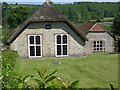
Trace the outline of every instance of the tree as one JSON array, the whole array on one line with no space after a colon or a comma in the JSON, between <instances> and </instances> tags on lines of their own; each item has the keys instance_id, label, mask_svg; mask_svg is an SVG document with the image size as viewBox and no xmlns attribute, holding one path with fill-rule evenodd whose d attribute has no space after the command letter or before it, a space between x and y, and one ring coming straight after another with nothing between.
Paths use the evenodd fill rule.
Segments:
<instances>
[{"instance_id":1,"label":"tree","mask_svg":"<svg viewBox=\"0 0 120 90\"><path fill-rule=\"evenodd\" d=\"M120 7L119 4L120 6L120 1L118 4L118 12L113 22L113 32L117 37L116 36L117 41L116 45L117 43L117 50L120 54L120 9L119 11Z\"/></svg>"},{"instance_id":2,"label":"tree","mask_svg":"<svg viewBox=\"0 0 120 90\"><path fill-rule=\"evenodd\" d=\"M9 7L8 3L4 2L3 1L2 9L5 10L9 8Z\"/></svg>"},{"instance_id":3,"label":"tree","mask_svg":"<svg viewBox=\"0 0 120 90\"><path fill-rule=\"evenodd\" d=\"M113 21L113 33L116 35L120 35L120 12L118 13L117 14L114 20Z\"/></svg>"},{"instance_id":4,"label":"tree","mask_svg":"<svg viewBox=\"0 0 120 90\"><path fill-rule=\"evenodd\" d=\"M11 8L9 4L5 2L3 2L2 7L2 20L3 26L6 22L7 24L9 14L11 10Z\"/></svg>"},{"instance_id":5,"label":"tree","mask_svg":"<svg viewBox=\"0 0 120 90\"><path fill-rule=\"evenodd\" d=\"M10 16L9 14L8 20L9 28L12 29L16 27L21 23L28 18L28 9L24 7L18 7L12 10Z\"/></svg>"}]
</instances>

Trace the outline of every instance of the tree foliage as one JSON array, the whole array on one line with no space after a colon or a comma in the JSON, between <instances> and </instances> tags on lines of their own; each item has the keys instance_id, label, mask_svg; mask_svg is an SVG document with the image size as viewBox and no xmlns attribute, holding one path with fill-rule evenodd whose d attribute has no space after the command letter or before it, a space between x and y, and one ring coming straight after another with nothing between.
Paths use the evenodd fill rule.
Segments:
<instances>
[{"instance_id":1,"label":"tree foliage","mask_svg":"<svg viewBox=\"0 0 120 90\"><path fill-rule=\"evenodd\" d=\"M15 63L17 62L18 54L16 51L8 50L4 51L2 53L2 80L3 88L9 88L13 87L14 89L16 81L15 81L14 77L15 79L15 72L14 67L15 69Z\"/></svg>"},{"instance_id":2,"label":"tree foliage","mask_svg":"<svg viewBox=\"0 0 120 90\"><path fill-rule=\"evenodd\" d=\"M113 21L113 32L115 35L119 35L120 37L120 2L118 2L118 7L117 11L118 11L116 15L114 20Z\"/></svg>"},{"instance_id":3,"label":"tree foliage","mask_svg":"<svg viewBox=\"0 0 120 90\"><path fill-rule=\"evenodd\" d=\"M116 36L117 42L116 41L117 52L120 53L120 2L118 2L118 13L116 15L114 20L113 21L113 32L117 37Z\"/></svg>"},{"instance_id":4,"label":"tree foliage","mask_svg":"<svg viewBox=\"0 0 120 90\"><path fill-rule=\"evenodd\" d=\"M115 35L120 35L120 12L118 13L117 14L113 22L113 29L114 27L113 32Z\"/></svg>"},{"instance_id":5,"label":"tree foliage","mask_svg":"<svg viewBox=\"0 0 120 90\"><path fill-rule=\"evenodd\" d=\"M104 3L92 2L74 2L74 4L62 4L64 5L58 4L53 5L66 16L72 21L77 22L85 22L91 20L97 20L97 21L104 18L105 17L114 17L118 9L118 3L112 3L108 2ZM79 17L79 21L78 19Z\"/></svg>"},{"instance_id":6,"label":"tree foliage","mask_svg":"<svg viewBox=\"0 0 120 90\"><path fill-rule=\"evenodd\" d=\"M66 16L72 21L77 22L83 22L91 20L99 20L105 17L114 17L118 9L118 3L111 2L113 3L108 2L104 3L92 2L74 2L74 4L54 4L55 8L57 9ZM14 28L22 22L27 19L27 17L31 16L33 12L37 10L36 6L26 6L22 7L18 5L16 6L18 7L12 7L12 5L10 5L4 2L3 5L3 17L6 17L2 19L4 20L2 21L8 21L8 25L13 29Z\"/></svg>"},{"instance_id":7,"label":"tree foliage","mask_svg":"<svg viewBox=\"0 0 120 90\"><path fill-rule=\"evenodd\" d=\"M9 22L7 22L8 20L8 16L11 11L11 8L9 4L5 2L3 2L2 7L2 23L4 24Z\"/></svg>"},{"instance_id":8,"label":"tree foliage","mask_svg":"<svg viewBox=\"0 0 120 90\"><path fill-rule=\"evenodd\" d=\"M10 28L12 29L16 27L25 20L27 19L28 15L28 13L27 8L23 7L18 7L14 9L13 9L8 17L8 21L9 27Z\"/></svg>"}]
</instances>

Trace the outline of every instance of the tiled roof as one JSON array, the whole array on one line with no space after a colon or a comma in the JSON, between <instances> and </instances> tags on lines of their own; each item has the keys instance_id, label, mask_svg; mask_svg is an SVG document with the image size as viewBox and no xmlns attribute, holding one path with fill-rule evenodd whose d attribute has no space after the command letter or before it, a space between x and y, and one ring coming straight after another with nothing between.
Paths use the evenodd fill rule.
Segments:
<instances>
[{"instance_id":1,"label":"tiled roof","mask_svg":"<svg viewBox=\"0 0 120 90\"><path fill-rule=\"evenodd\" d=\"M80 28L81 32L85 35L87 35L90 31L93 32L107 32L105 30L100 24L91 22L86 22L88 23L84 23Z\"/></svg>"},{"instance_id":2,"label":"tiled roof","mask_svg":"<svg viewBox=\"0 0 120 90\"><path fill-rule=\"evenodd\" d=\"M105 32L105 31L102 27L101 25L96 23L90 30L90 31L95 32Z\"/></svg>"},{"instance_id":3,"label":"tiled roof","mask_svg":"<svg viewBox=\"0 0 120 90\"><path fill-rule=\"evenodd\" d=\"M88 23L85 23L81 26L80 27L81 32L85 35L87 35L89 31L94 25L96 23L90 22L86 22Z\"/></svg>"}]
</instances>

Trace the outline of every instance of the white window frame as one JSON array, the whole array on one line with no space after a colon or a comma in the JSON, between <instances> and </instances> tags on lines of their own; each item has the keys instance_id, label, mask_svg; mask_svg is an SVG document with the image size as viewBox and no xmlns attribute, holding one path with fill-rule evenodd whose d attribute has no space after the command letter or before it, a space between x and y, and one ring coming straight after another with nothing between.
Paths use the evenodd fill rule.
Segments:
<instances>
[{"instance_id":1,"label":"white window frame","mask_svg":"<svg viewBox=\"0 0 120 90\"><path fill-rule=\"evenodd\" d=\"M42 57L42 36L40 35L28 35L28 54L29 58L37 58ZM30 46L34 46L35 50L35 56L30 56ZM40 46L41 50L41 56L36 56L36 46ZM35 44L36 40L35 38L36 36L40 36L40 44ZM30 38L29 40L30 36L34 36L34 44L30 44Z\"/></svg>"},{"instance_id":2,"label":"white window frame","mask_svg":"<svg viewBox=\"0 0 120 90\"><path fill-rule=\"evenodd\" d=\"M92 41L92 51L95 52L104 52L105 50L105 41L99 40L101 41L96 41ZM99 49L98 51L97 48L100 48ZM100 49L101 47L102 49L101 51ZM101 42L103 43L101 44L100 42ZM96 45L96 47L93 46ZM102 45L102 47L99 46ZM95 44L93 43L95 42ZM98 44L98 47L97 46ZM94 50L95 49L97 50Z\"/></svg>"},{"instance_id":3,"label":"white window frame","mask_svg":"<svg viewBox=\"0 0 120 90\"><path fill-rule=\"evenodd\" d=\"M69 56L68 50L69 52L68 39L68 34L56 34L55 37L55 56L58 57L62 57ZM61 55L57 55L57 45L61 45ZM67 45L67 55L63 55L63 45ZM67 37L67 44L63 44L63 35L66 35ZM60 35L61 37L61 44L57 44L57 36Z\"/></svg>"}]
</instances>

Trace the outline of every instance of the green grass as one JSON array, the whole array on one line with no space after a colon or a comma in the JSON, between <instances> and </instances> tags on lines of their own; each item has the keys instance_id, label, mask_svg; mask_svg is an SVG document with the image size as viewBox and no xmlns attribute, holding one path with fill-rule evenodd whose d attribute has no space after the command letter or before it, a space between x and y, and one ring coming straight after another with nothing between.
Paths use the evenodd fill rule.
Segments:
<instances>
[{"instance_id":1,"label":"green grass","mask_svg":"<svg viewBox=\"0 0 120 90\"><path fill-rule=\"evenodd\" d=\"M101 25L108 33L112 34L112 26L110 25L108 25L101 23Z\"/></svg>"},{"instance_id":2,"label":"green grass","mask_svg":"<svg viewBox=\"0 0 120 90\"><path fill-rule=\"evenodd\" d=\"M105 18L101 20L104 22L106 22L113 21L114 17L105 17Z\"/></svg>"},{"instance_id":3,"label":"green grass","mask_svg":"<svg viewBox=\"0 0 120 90\"><path fill-rule=\"evenodd\" d=\"M56 69L58 70L57 75L59 77L63 80L65 81L74 80L80 80L80 87L83 88L97 88L95 87L103 88L107 88L109 83L110 83L115 87L117 88L118 86L118 59L117 61L118 55L116 54L112 54L101 53L97 54L94 54L83 57L82 58L78 57L60 58L51 58L33 59L24 59L20 60L16 66L16 70L20 72L23 75L30 75L39 76L34 68L35 64L36 66L37 64L38 68L45 67L47 67L49 71L55 70ZM54 60L58 60L62 62L62 64L56 65L51 62L56 61Z\"/></svg>"}]
</instances>

